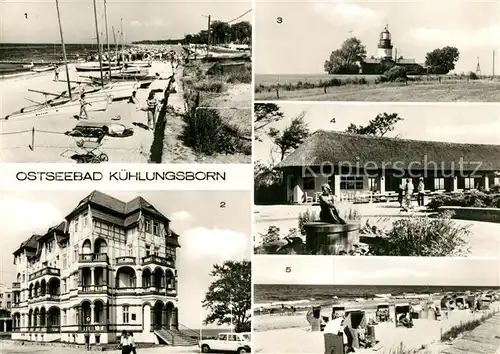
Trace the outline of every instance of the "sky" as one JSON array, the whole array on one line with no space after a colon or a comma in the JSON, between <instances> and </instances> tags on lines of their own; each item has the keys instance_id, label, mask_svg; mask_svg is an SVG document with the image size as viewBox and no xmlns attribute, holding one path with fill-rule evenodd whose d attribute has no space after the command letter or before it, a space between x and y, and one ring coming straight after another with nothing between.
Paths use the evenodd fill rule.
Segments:
<instances>
[{"instance_id":1,"label":"sky","mask_svg":"<svg viewBox=\"0 0 500 354\"><path fill-rule=\"evenodd\" d=\"M251 211L250 192L200 191L148 191L144 192L108 191L101 191L123 201L128 201L139 195L144 198L170 219L172 229L180 235L177 264L179 277L179 323L190 328L196 329L200 328L201 301L212 279L209 274L215 264L219 264L227 260L237 260L250 259L251 255L250 219ZM23 241L30 237L32 233L45 232L50 227L62 221L89 192L75 191L56 192L52 191L20 192L0 192L0 234L2 238L0 256L1 263L0 282L9 288L15 279L15 271L12 254ZM226 202L226 208L219 208L221 201ZM217 325L208 325L212 328Z\"/></svg>"},{"instance_id":2,"label":"sky","mask_svg":"<svg viewBox=\"0 0 500 354\"><path fill-rule=\"evenodd\" d=\"M362 262L359 258L347 257L309 256L256 256L253 263L253 275L255 284L317 285L403 285L464 286L500 286L500 272L497 258L445 258L417 257L364 257ZM287 267L291 268L290 272L286 272Z\"/></svg>"},{"instance_id":3,"label":"sky","mask_svg":"<svg viewBox=\"0 0 500 354\"><path fill-rule=\"evenodd\" d=\"M322 104L280 102L278 105L284 114L284 119L267 126L282 130L290 124L291 120L303 111L307 112L304 118L311 132L321 129L328 130L344 131L352 123L359 125L365 125L380 113L398 113L404 120L397 123L394 130L385 135L389 137L398 136L405 139L440 141L461 143L500 144L500 111L498 106L492 105L456 104L451 105L433 104L398 104L382 103L358 104L348 103ZM259 160L269 163L273 161L279 162L279 154L271 152L273 145L267 136L263 135L263 142L255 142L254 149L255 160ZM335 118L335 123L331 123L332 118ZM480 110L480 117L477 115Z\"/></svg>"},{"instance_id":4,"label":"sky","mask_svg":"<svg viewBox=\"0 0 500 354\"><path fill-rule=\"evenodd\" d=\"M500 2L493 0L477 0L472 1L452 0L378 1L361 1L356 2L347 0L305 1L289 1L279 0L268 2L257 0L255 19L255 74L315 74L324 73L323 66L332 51L340 47L343 41L352 35L359 38L366 47L368 57L376 55L379 35L387 24L395 47L400 55L406 58L413 58L419 63L425 63L425 54L435 49L448 45L457 47L461 55L455 69L456 73L475 71L479 56L482 75L492 73L492 53L496 48L496 73L500 71ZM282 17L282 23L277 23L277 17Z\"/></svg>"},{"instance_id":5,"label":"sky","mask_svg":"<svg viewBox=\"0 0 500 354\"><path fill-rule=\"evenodd\" d=\"M202 30L207 28L207 18L202 16L211 15L212 20L231 21L251 8L251 0L231 0L231 2L220 0L175 1L169 0L158 1L124 0L107 0L108 34L110 41L113 45L112 25L117 33L120 29L120 19L123 18L123 30L126 42L141 40L176 39L183 38L185 34L197 33ZM40 0L36 1L16 0L1 0L0 5L0 43L60 43L60 37L57 19L55 0ZM59 0L60 13L65 43L95 43L96 35L92 0ZM105 41L104 0L97 0L98 21L101 32L100 37ZM252 20L251 12L233 23Z\"/></svg>"}]
</instances>

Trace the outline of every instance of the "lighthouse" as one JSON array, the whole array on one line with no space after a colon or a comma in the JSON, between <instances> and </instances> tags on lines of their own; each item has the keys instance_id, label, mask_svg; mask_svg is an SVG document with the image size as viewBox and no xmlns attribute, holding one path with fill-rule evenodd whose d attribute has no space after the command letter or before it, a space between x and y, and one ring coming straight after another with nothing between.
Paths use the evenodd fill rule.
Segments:
<instances>
[{"instance_id":1,"label":"lighthouse","mask_svg":"<svg viewBox=\"0 0 500 354\"><path fill-rule=\"evenodd\" d=\"M378 57L383 60L386 59L392 59L392 52L393 46L391 40L391 35L388 29L388 25L386 25L386 26L382 32L380 33L380 37L378 45Z\"/></svg>"}]
</instances>

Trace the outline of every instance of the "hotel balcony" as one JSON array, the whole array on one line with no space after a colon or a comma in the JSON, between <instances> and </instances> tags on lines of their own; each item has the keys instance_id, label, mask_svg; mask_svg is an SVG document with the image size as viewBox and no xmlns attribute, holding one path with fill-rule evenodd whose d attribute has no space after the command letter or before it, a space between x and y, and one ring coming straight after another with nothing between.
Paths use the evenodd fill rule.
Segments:
<instances>
[{"instance_id":1,"label":"hotel balcony","mask_svg":"<svg viewBox=\"0 0 500 354\"><path fill-rule=\"evenodd\" d=\"M83 293L87 293L92 294L92 293L96 294L107 293L108 289L108 286L105 284L101 285L83 285L80 287L79 288L79 292Z\"/></svg>"},{"instance_id":2,"label":"hotel balcony","mask_svg":"<svg viewBox=\"0 0 500 354\"><path fill-rule=\"evenodd\" d=\"M142 260L142 265L144 266L150 264L154 264L168 267L175 268L175 262L171 261L166 258L154 255L148 255L150 256L143 257Z\"/></svg>"},{"instance_id":3,"label":"hotel balcony","mask_svg":"<svg viewBox=\"0 0 500 354\"><path fill-rule=\"evenodd\" d=\"M104 263L109 264L109 258L107 254L105 253L89 253L85 254L80 254L79 257L79 262L82 263Z\"/></svg>"},{"instance_id":4,"label":"hotel balcony","mask_svg":"<svg viewBox=\"0 0 500 354\"><path fill-rule=\"evenodd\" d=\"M31 281L38 278L43 276L46 275L60 276L60 270L57 268L50 267L46 267L44 268L39 270L29 275L28 279Z\"/></svg>"},{"instance_id":5,"label":"hotel balcony","mask_svg":"<svg viewBox=\"0 0 500 354\"><path fill-rule=\"evenodd\" d=\"M51 294L47 293L45 294L39 295L28 299L28 302L29 304L41 302L48 301L60 302L60 295L58 294Z\"/></svg>"},{"instance_id":6,"label":"hotel balcony","mask_svg":"<svg viewBox=\"0 0 500 354\"><path fill-rule=\"evenodd\" d=\"M115 259L116 265L135 265L136 263L136 258L133 256L125 256L121 257L116 257Z\"/></svg>"},{"instance_id":7,"label":"hotel balcony","mask_svg":"<svg viewBox=\"0 0 500 354\"><path fill-rule=\"evenodd\" d=\"M17 289L21 289L21 285L20 282L13 282L12 284L12 288L13 290Z\"/></svg>"}]
</instances>

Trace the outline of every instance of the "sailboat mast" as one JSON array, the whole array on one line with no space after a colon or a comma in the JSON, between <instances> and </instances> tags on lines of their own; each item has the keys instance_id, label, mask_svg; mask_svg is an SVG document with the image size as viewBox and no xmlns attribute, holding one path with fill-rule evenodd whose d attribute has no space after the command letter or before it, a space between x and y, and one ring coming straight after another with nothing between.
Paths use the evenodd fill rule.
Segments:
<instances>
[{"instance_id":1,"label":"sailboat mast","mask_svg":"<svg viewBox=\"0 0 500 354\"><path fill-rule=\"evenodd\" d=\"M99 34L98 24L97 19L97 15L96 0L93 0L94 11L95 25L97 41L97 46L99 51L98 53L99 59L100 73L101 85L104 86L103 76L102 67L102 55L100 47Z\"/></svg>"},{"instance_id":2,"label":"sailboat mast","mask_svg":"<svg viewBox=\"0 0 500 354\"><path fill-rule=\"evenodd\" d=\"M111 79L111 66L110 53L110 49L108 33L107 11L106 1L107 0L104 0L104 6L105 24L105 31L107 46L108 65L109 69L109 79Z\"/></svg>"},{"instance_id":3,"label":"sailboat mast","mask_svg":"<svg viewBox=\"0 0 500 354\"><path fill-rule=\"evenodd\" d=\"M121 18L121 42L122 44L121 49L122 63L124 63L124 55L123 51L124 47L124 41L123 24L123 18Z\"/></svg>"},{"instance_id":4,"label":"sailboat mast","mask_svg":"<svg viewBox=\"0 0 500 354\"><path fill-rule=\"evenodd\" d=\"M115 55L117 62L118 60L118 44L116 40L115 29L114 31L114 26L112 26L113 35L114 39L115 47Z\"/></svg>"},{"instance_id":5,"label":"sailboat mast","mask_svg":"<svg viewBox=\"0 0 500 354\"><path fill-rule=\"evenodd\" d=\"M58 0L55 0L56 4L57 13L59 26L61 42L62 45L63 57L65 65L66 76L68 88L68 92L70 100L72 99L72 95L71 88L69 73L67 58L64 41L63 36L62 26L61 23L59 5Z\"/></svg>"}]
</instances>

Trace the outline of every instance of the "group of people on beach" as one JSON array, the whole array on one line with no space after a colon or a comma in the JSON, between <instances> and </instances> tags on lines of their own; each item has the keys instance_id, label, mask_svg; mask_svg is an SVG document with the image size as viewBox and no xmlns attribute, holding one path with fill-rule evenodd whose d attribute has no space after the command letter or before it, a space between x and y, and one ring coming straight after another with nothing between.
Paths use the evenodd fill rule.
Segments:
<instances>
[{"instance_id":1,"label":"group of people on beach","mask_svg":"<svg viewBox=\"0 0 500 354\"><path fill-rule=\"evenodd\" d=\"M398 200L400 207L402 211L408 211L413 209L412 200L414 193L415 187L413 183L411 178L407 178L406 183L402 182L399 187L398 196ZM423 177L419 177L419 182L417 186L417 202L419 207L424 206L424 200L425 186L424 182Z\"/></svg>"},{"instance_id":2,"label":"group of people on beach","mask_svg":"<svg viewBox=\"0 0 500 354\"><path fill-rule=\"evenodd\" d=\"M133 335L133 332L128 332L124 330L121 335L120 338L120 345L122 352L122 354L137 354L135 342Z\"/></svg>"}]
</instances>

